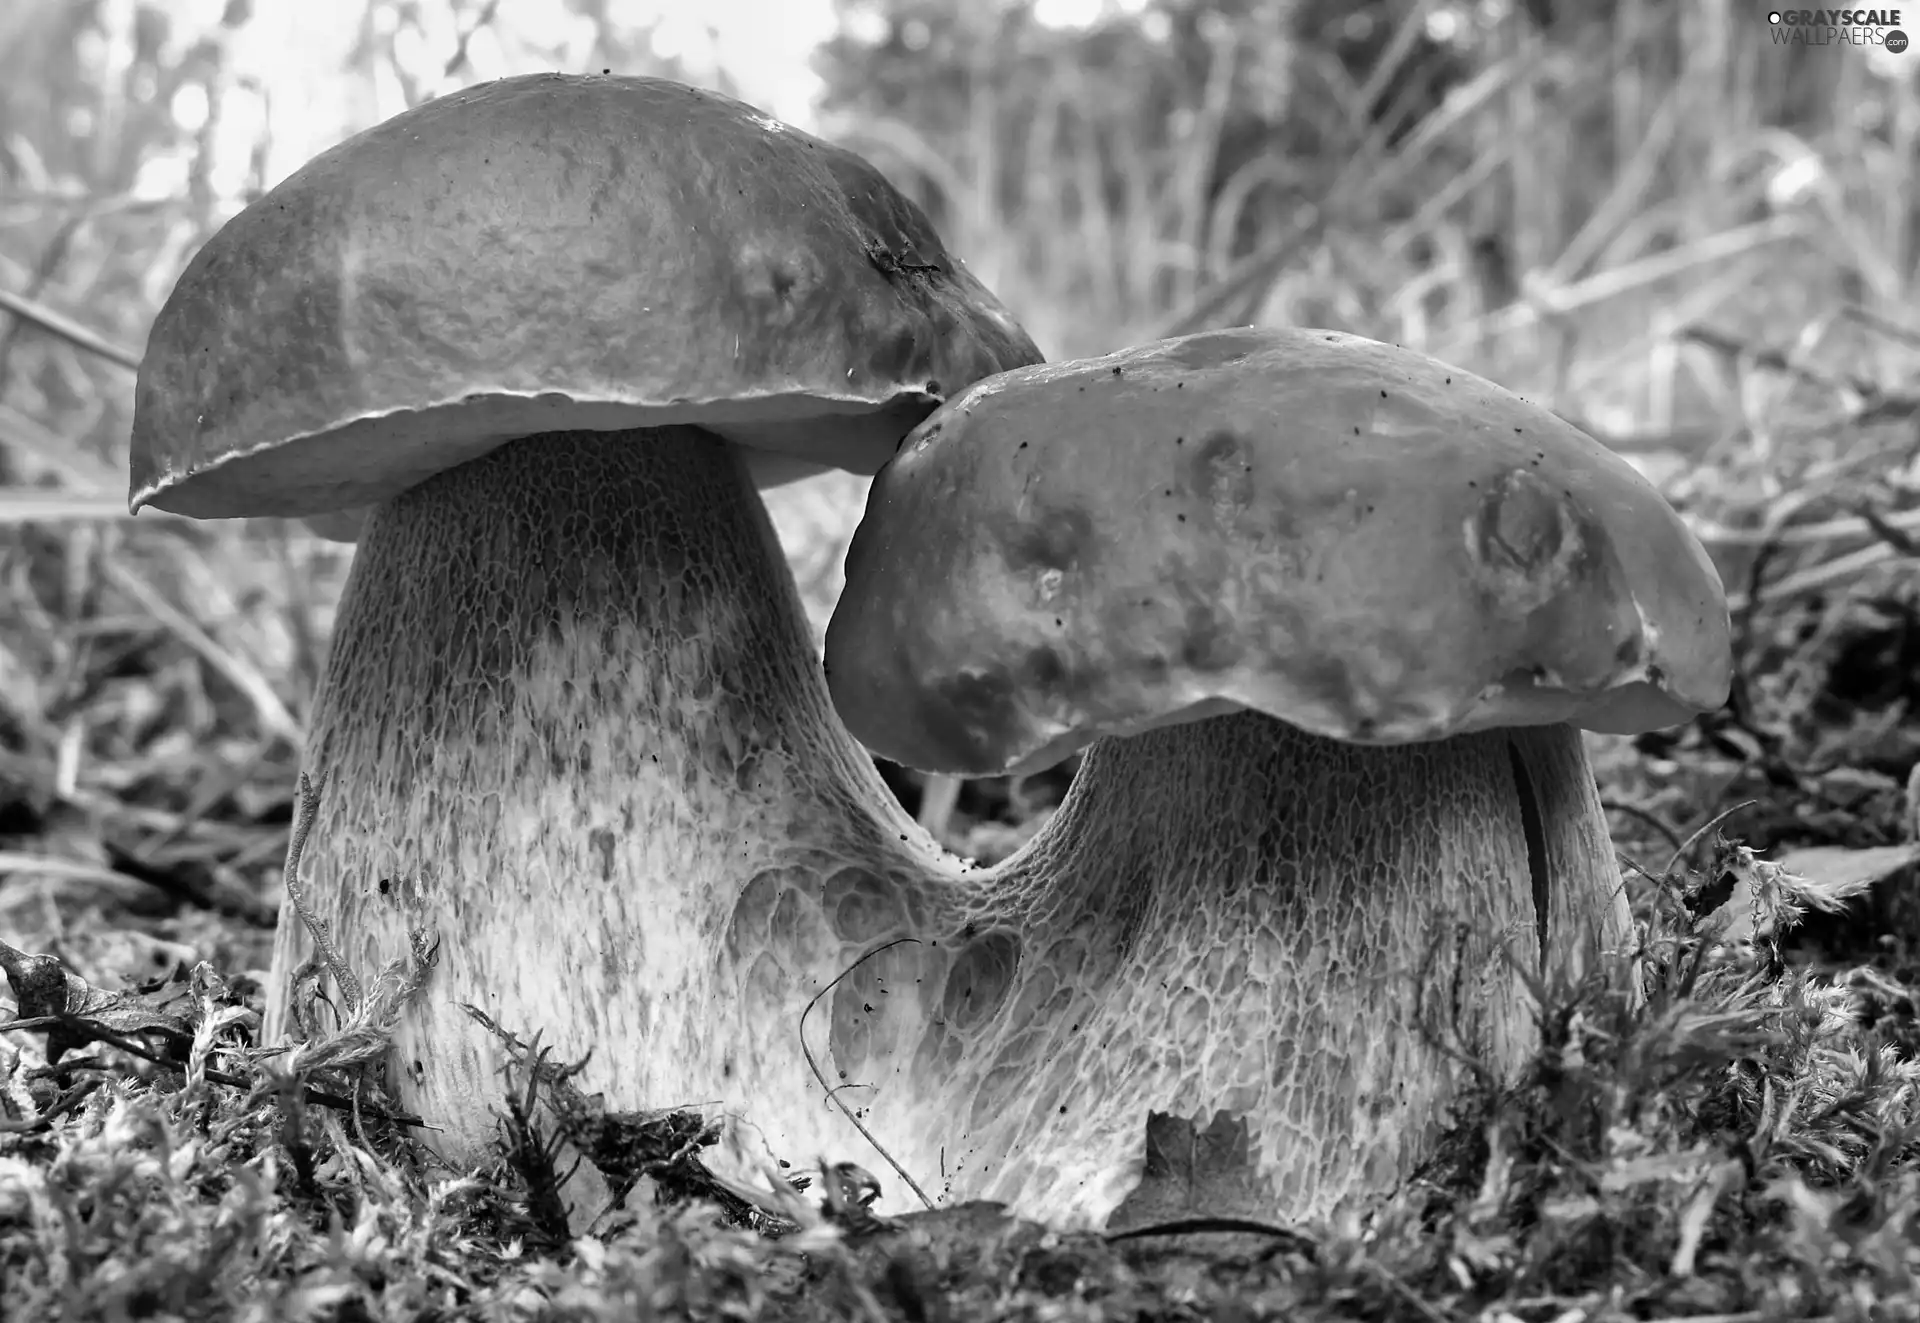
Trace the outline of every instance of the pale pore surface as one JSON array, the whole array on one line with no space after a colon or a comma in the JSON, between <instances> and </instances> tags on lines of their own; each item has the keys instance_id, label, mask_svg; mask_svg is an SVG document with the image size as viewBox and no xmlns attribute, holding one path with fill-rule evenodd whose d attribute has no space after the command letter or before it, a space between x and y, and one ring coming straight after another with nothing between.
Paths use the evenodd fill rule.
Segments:
<instances>
[{"instance_id":1,"label":"pale pore surface","mask_svg":"<svg viewBox=\"0 0 1920 1323\"><path fill-rule=\"evenodd\" d=\"M1513 966L1536 967L1534 874L1552 875L1547 950L1570 969L1625 932L1625 913L1578 732L1560 726L1388 750L1333 744L1251 713L1096 744L1058 816L1026 852L989 873L944 858L895 803L832 713L798 600L763 510L735 456L704 433L678 428L644 438L580 434L533 437L422 485L374 513L342 602L306 762L329 779L306 867L309 889L348 961L365 975L404 952L409 928L430 925L443 937L439 967L401 1026L393 1075L404 1102L446 1129L436 1142L454 1161L478 1161L502 1097L499 1051L458 1006L465 1000L564 1059L594 1054L581 1083L619 1109L721 1104L797 1169L845 1158L882 1173L887 1211L911 1207L909 1193L828 1101L802 1059L797 1028L808 999L858 961L808 1021L820 1067L890 1151L935 1199L1000 1198L1031 1217L1106 1223L1141 1181L1148 1112L1243 1118L1247 1154L1234 1187L1143 1188L1122 1216L1171 1204L1218 1211L1222 1197L1270 1216L1314 1217L1391 1187L1430 1139L1463 1075L1451 1054L1462 1047L1510 1070L1532 1042L1532 1011ZM268 1032L285 1025L286 983L308 946L299 924L282 915ZM1530 848L1514 751L1540 812Z\"/></svg>"}]
</instances>

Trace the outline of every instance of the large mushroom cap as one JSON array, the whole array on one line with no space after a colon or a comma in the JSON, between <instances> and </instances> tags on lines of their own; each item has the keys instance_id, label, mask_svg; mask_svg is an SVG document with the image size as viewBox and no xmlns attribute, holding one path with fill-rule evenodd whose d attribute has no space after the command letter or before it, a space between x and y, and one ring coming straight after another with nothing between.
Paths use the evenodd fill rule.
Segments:
<instances>
[{"instance_id":1,"label":"large mushroom cap","mask_svg":"<svg viewBox=\"0 0 1920 1323\"><path fill-rule=\"evenodd\" d=\"M1557 416L1485 380L1403 349L1331 331L1243 329L1197 334L1088 360L1014 370L975 384L922 424L876 481L847 559L847 584L826 637L830 687L848 728L876 753L922 769L975 775L1038 769L1099 738L1247 707L1318 734L1355 743L1400 744L1489 728L1567 722L1598 731L1633 732L1674 724L1724 703L1730 684L1729 624L1722 586L1706 553L1663 499L1630 465Z\"/></svg>"},{"instance_id":2,"label":"large mushroom cap","mask_svg":"<svg viewBox=\"0 0 1920 1323\"><path fill-rule=\"evenodd\" d=\"M1040 356L998 302L947 253L925 216L865 161L722 96L654 78L541 74L476 85L395 117L319 156L230 221L192 260L154 324L137 386L129 501L192 516L315 515L376 503L516 437L545 432L698 424L771 457L754 471L769 482L832 466L873 473L907 430L958 385Z\"/></svg>"}]
</instances>

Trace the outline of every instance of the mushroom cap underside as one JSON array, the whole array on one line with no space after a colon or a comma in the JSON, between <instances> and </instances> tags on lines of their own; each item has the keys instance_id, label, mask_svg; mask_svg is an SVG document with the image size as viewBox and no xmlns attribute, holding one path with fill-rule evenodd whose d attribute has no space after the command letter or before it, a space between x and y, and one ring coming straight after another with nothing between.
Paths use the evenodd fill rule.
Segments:
<instances>
[{"instance_id":1,"label":"mushroom cap underside","mask_svg":"<svg viewBox=\"0 0 1920 1323\"><path fill-rule=\"evenodd\" d=\"M829 685L848 729L882 756L926 770L972 775L1035 771L1096 740L1247 707L1318 734L1355 743L1401 744L1491 728L1568 722L1596 731L1635 732L1676 724L1726 701L1732 670L1725 592L1710 559L1671 507L1629 464L1558 416L1483 379L1405 349L1329 331L1241 328L1180 337L1093 359L1022 368L979 382L926 419L877 478L847 558L847 583L826 637Z\"/></svg>"},{"instance_id":2,"label":"mushroom cap underside","mask_svg":"<svg viewBox=\"0 0 1920 1323\"><path fill-rule=\"evenodd\" d=\"M373 504L513 438L546 432L700 425L748 448L762 486L836 466L871 474L944 396L987 374L1040 360L1039 352L999 302L948 253L925 215L864 160L723 96L653 78L540 74L476 85L405 112L324 152L229 221L192 259L154 322L136 388L129 501L191 516L318 515Z\"/></svg>"}]
</instances>

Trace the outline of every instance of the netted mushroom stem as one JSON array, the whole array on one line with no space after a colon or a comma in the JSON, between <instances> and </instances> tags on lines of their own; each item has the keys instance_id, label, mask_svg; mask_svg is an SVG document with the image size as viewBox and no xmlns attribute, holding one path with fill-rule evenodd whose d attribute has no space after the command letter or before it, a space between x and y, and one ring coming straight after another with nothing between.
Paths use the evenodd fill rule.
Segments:
<instances>
[{"instance_id":1,"label":"netted mushroom stem","mask_svg":"<svg viewBox=\"0 0 1920 1323\"><path fill-rule=\"evenodd\" d=\"M999 1005L973 1008L964 1072L971 1091L946 1125L945 1167L981 1196L1114 1222L1233 1212L1314 1218L1392 1190L1427 1152L1478 1065L1509 1077L1533 1050L1538 1002L1526 986L1544 956L1555 978L1575 977L1626 936L1628 915L1579 731L1565 726L1507 730L1391 749L1342 744L1249 711L1094 744L1056 818L995 877L1000 896L1020 913L1021 959ZM1179 1118L1144 1143L1150 1111Z\"/></svg>"},{"instance_id":2,"label":"netted mushroom stem","mask_svg":"<svg viewBox=\"0 0 1920 1323\"><path fill-rule=\"evenodd\" d=\"M892 800L867 757L833 716L795 588L737 452L705 431L681 429L532 436L427 481L373 511L340 605L304 764L326 784L305 867L308 895L347 963L365 978L405 952L409 929L430 926L442 938L438 967L401 1022L393 1079L405 1101L445 1129L434 1141L456 1161L481 1158L502 1093L497 1045L460 1007L468 1002L567 1061L594 1054L581 1085L625 1109L794 1096L810 1086L793 1029L808 998L859 952L858 944L809 941L827 907L845 924L870 911L897 928L909 915L938 927L977 885L941 880L936 851ZM268 1034L286 1030L291 976L311 947L302 924L283 912L269 997ZM818 1107L801 1118L842 1136L844 1118ZM825 1133L792 1135L810 1161Z\"/></svg>"}]
</instances>

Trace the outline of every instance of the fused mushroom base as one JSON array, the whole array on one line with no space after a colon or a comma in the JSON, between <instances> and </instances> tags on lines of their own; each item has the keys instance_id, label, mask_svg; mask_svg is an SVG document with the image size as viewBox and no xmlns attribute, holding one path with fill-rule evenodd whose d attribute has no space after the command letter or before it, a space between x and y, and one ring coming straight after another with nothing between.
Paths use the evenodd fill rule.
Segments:
<instances>
[{"instance_id":1,"label":"fused mushroom base","mask_svg":"<svg viewBox=\"0 0 1920 1323\"><path fill-rule=\"evenodd\" d=\"M429 925L442 937L440 964L400 1025L392 1078L454 1162L481 1160L504 1089L498 1047L460 1002L571 1060L593 1053L580 1085L620 1109L722 1103L796 1168L826 1156L880 1171L890 1211L912 1200L821 1089L800 1051L799 1020L809 1000L852 966L807 1021L818 1063L887 1149L934 1198L1004 1200L1022 1215L1098 1225L1167 1203L1165 1185L1142 1187L1148 1113L1245 1124L1245 1169L1180 1191L1192 1207L1311 1218L1392 1187L1419 1156L1465 1077L1461 1053L1511 1071L1532 1044L1534 1008L1519 977L1541 958L1570 973L1625 932L1626 915L1578 732L1554 726L1386 749L1339 745L1249 712L1095 744L1056 817L1023 853L994 870L968 870L938 852L889 797L866 755L834 719L793 585L741 460L708 433L668 431L531 437L433 479L375 509L340 609L307 757L327 786L308 857L308 892L350 964L365 973L404 953L409 929ZM285 1027L292 973L307 953L305 929L288 913L276 949L269 1032Z\"/></svg>"}]
</instances>

